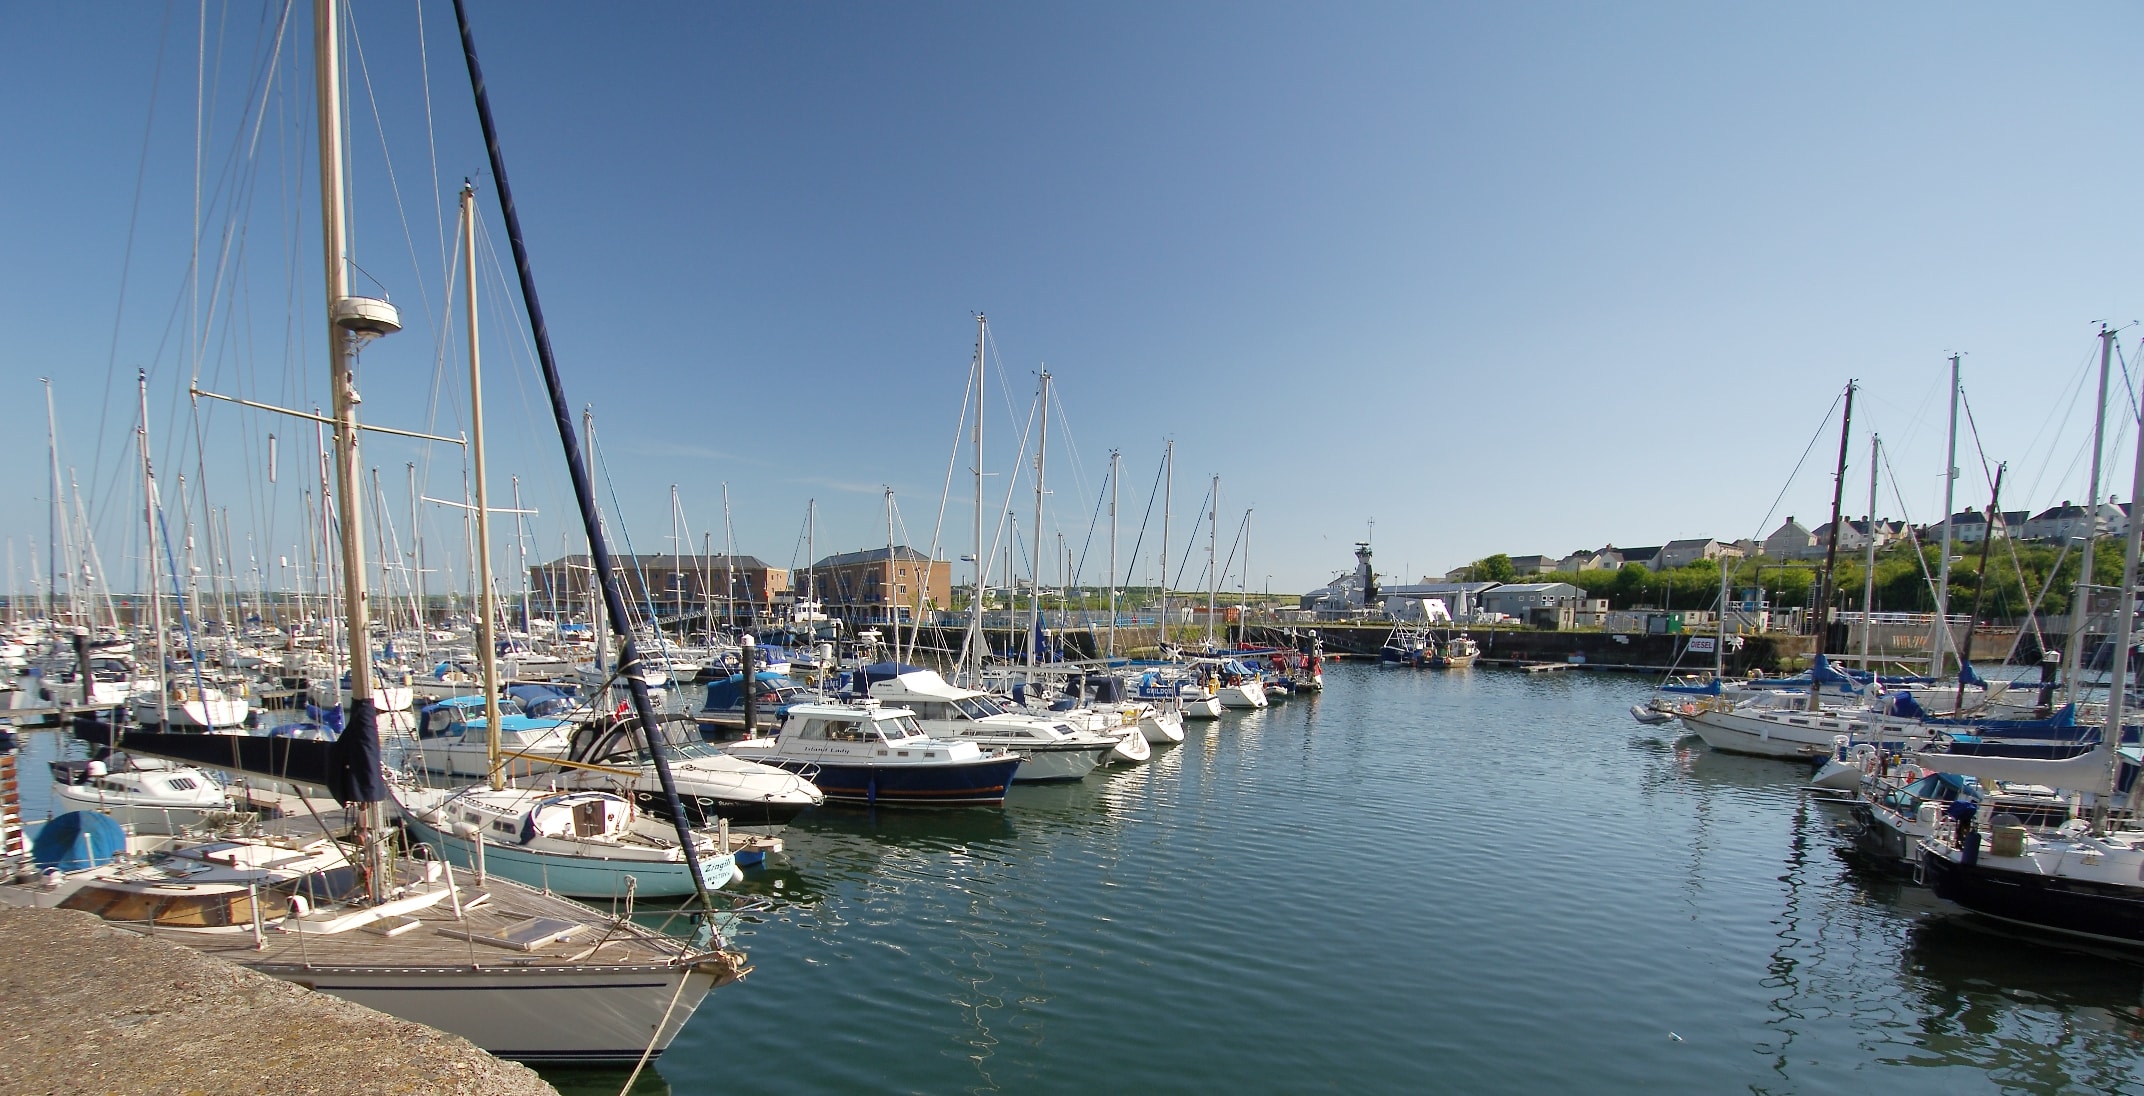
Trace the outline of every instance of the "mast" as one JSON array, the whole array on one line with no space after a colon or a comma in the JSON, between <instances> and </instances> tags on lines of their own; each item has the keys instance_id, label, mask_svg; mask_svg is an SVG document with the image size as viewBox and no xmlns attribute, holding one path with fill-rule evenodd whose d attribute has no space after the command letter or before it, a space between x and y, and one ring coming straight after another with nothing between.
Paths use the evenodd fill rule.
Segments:
<instances>
[{"instance_id":1,"label":"mast","mask_svg":"<svg viewBox=\"0 0 2144 1096\"><path fill-rule=\"evenodd\" d=\"M816 564L815 553L815 524L816 510L815 499L808 499L807 510L806 551L806 603L810 605L810 612L817 616L815 570ZM815 638L817 621L813 621Z\"/></svg>"},{"instance_id":2,"label":"mast","mask_svg":"<svg viewBox=\"0 0 2144 1096\"><path fill-rule=\"evenodd\" d=\"M1821 658L1826 652L1829 629L1829 612L1842 511L1844 476L1848 452L1853 401L1857 383L1851 379L1846 391L1831 513L1831 522L1824 568L1818 588L1819 596L1815 607L1817 630L1816 655ZM1817 678L1812 667L1809 710L1814 711L1820 707L1821 683Z\"/></svg>"},{"instance_id":3,"label":"mast","mask_svg":"<svg viewBox=\"0 0 2144 1096\"><path fill-rule=\"evenodd\" d=\"M600 676L607 664L608 634L607 598L602 591L607 590L611 576L597 569L595 542L601 519L599 509L595 518L596 526L587 534L592 578L591 593L594 647L594 668ZM582 432L588 439L584 474L592 492L596 474L593 418L591 405L584 405L582 416Z\"/></svg>"},{"instance_id":4,"label":"mast","mask_svg":"<svg viewBox=\"0 0 2144 1096\"><path fill-rule=\"evenodd\" d=\"M973 532L975 575L968 634L963 644L963 659L972 669L974 683L979 680L985 634L982 627L983 609L989 563L983 547L984 481L984 412L983 387L986 376L987 317L979 311L976 315L978 327L974 362L975 374L975 401L972 434L974 458L975 497Z\"/></svg>"},{"instance_id":5,"label":"mast","mask_svg":"<svg viewBox=\"0 0 2144 1096\"><path fill-rule=\"evenodd\" d=\"M1251 546L1251 520L1256 508L1247 508L1243 529L1244 551L1244 564L1239 576L1239 622L1237 644L1239 648L1247 647L1247 627L1248 623L1247 592L1248 576L1251 570L1250 556Z\"/></svg>"},{"instance_id":6,"label":"mast","mask_svg":"<svg viewBox=\"0 0 2144 1096\"><path fill-rule=\"evenodd\" d=\"M896 572L895 568L893 506L894 491L888 485L884 490L887 553L885 567L885 576L882 586L882 600L886 606L892 632L891 648L895 662L901 661L901 631L898 616L898 604L895 598L897 588L894 583Z\"/></svg>"},{"instance_id":7,"label":"mast","mask_svg":"<svg viewBox=\"0 0 2144 1096\"><path fill-rule=\"evenodd\" d=\"M480 364L473 186L466 181L460 195L462 241L466 264L464 292L472 414L469 452L473 468L474 488L475 548L478 620L475 630L483 686L487 736L487 775L492 790L505 788L501 766L499 739L502 715L499 700L500 687L497 656L495 594L492 581L487 480Z\"/></svg>"},{"instance_id":8,"label":"mast","mask_svg":"<svg viewBox=\"0 0 2144 1096\"><path fill-rule=\"evenodd\" d=\"M2083 669L2083 648L2089 616L2090 596L2095 585L2094 564L2094 547L2099 528L2098 511L2106 405L2110 379L2110 366L2114 333L2102 322L2099 337L2102 345L2097 403L2095 407L2092 454L2086 506L2087 524L2077 581L2071 609L2063 672L2066 701L2077 701L2079 678ZM2132 513L2137 512L2133 496Z\"/></svg>"},{"instance_id":9,"label":"mast","mask_svg":"<svg viewBox=\"0 0 2144 1096\"><path fill-rule=\"evenodd\" d=\"M683 620L684 616L684 589L682 565L682 555L683 535L680 530L679 521L681 514L677 483L670 486L672 516L673 567L671 582L674 591L673 602L680 629L679 642L685 639Z\"/></svg>"},{"instance_id":10,"label":"mast","mask_svg":"<svg viewBox=\"0 0 2144 1096\"><path fill-rule=\"evenodd\" d=\"M1037 641L1041 618L1040 564L1042 552L1046 453L1049 416L1049 392L1051 375L1045 367L1040 374L1040 430L1035 465L1035 520L1031 535L1034 542L1031 569L1030 620L1026 642L1026 665L1032 669L1037 663Z\"/></svg>"},{"instance_id":11,"label":"mast","mask_svg":"<svg viewBox=\"0 0 2144 1096\"><path fill-rule=\"evenodd\" d=\"M50 584L48 588L47 620L56 620L55 609L59 581L61 556L60 541L64 524L64 505L57 442L56 416L54 410L50 378L41 378L47 407L51 487L48 529L48 543ZM71 574L69 580L70 604L75 584ZM72 569L71 558L68 569Z\"/></svg>"},{"instance_id":12,"label":"mast","mask_svg":"<svg viewBox=\"0 0 2144 1096\"><path fill-rule=\"evenodd\" d=\"M735 595L736 589L735 552L728 486L724 480L723 487L725 538L725 572L726 576L725 599L728 606L728 622L731 629L735 631Z\"/></svg>"},{"instance_id":13,"label":"mast","mask_svg":"<svg viewBox=\"0 0 2144 1096\"><path fill-rule=\"evenodd\" d=\"M2135 501L2144 489L2144 434L2140 434L2132 482L2132 516L2125 531L2125 552L2121 583L2115 606L2116 626L2114 651L2110 661L2109 690L2102 741L2114 743L2109 789L2117 789L2122 761L2120 748L2131 644L2134 640L2136 590L2139 567L2140 538L2144 538L2144 522L2138 519L2144 512L2136 510ZM2136 811L2144 794L2133 786L2129 798L2129 808ZM2094 821L2104 824L2102 813Z\"/></svg>"},{"instance_id":14,"label":"mast","mask_svg":"<svg viewBox=\"0 0 2144 1096\"><path fill-rule=\"evenodd\" d=\"M1114 659L1118 612L1117 600L1118 596L1117 550L1118 546L1118 493L1121 464L1120 450L1113 449L1109 452L1111 461L1109 510L1110 524L1110 553L1108 587L1109 622L1105 649L1108 657Z\"/></svg>"},{"instance_id":15,"label":"mast","mask_svg":"<svg viewBox=\"0 0 2144 1096\"><path fill-rule=\"evenodd\" d=\"M1956 455L1960 378L1960 354L1950 356L1951 372L1951 392L1944 491L1944 517L1942 525L1941 554L1936 601L1936 618L1930 650L1930 676L1942 676L1945 650L1949 643L1948 592L1954 524L1953 515L1955 482L1957 478Z\"/></svg>"},{"instance_id":16,"label":"mast","mask_svg":"<svg viewBox=\"0 0 2144 1096\"><path fill-rule=\"evenodd\" d=\"M1999 500L2003 476L2007 465L2001 462L1997 468L1987 515L1987 536L1983 538L1978 571L1976 575L1974 601L1960 655L1961 668L1952 711L1953 717L1962 710L1965 686L1964 668L1970 659L1973 635L1987 584L1986 569L1996 523L2000 517Z\"/></svg>"},{"instance_id":17,"label":"mast","mask_svg":"<svg viewBox=\"0 0 2144 1096\"><path fill-rule=\"evenodd\" d=\"M1164 518L1160 549L1160 581L1158 622L1160 627L1159 642L1162 648L1166 648L1169 634L1168 601L1169 575L1167 563L1173 504L1173 438L1165 445Z\"/></svg>"},{"instance_id":18,"label":"mast","mask_svg":"<svg viewBox=\"0 0 2144 1096\"><path fill-rule=\"evenodd\" d=\"M152 468L145 370L138 370L140 421L138 435L143 481L145 509L147 588L150 626L156 663L160 725L169 727L169 694L160 587L158 582L156 524L157 496ZM85 680L83 698L88 701L91 683ZM34 569L34 545L32 557Z\"/></svg>"},{"instance_id":19,"label":"mast","mask_svg":"<svg viewBox=\"0 0 2144 1096\"><path fill-rule=\"evenodd\" d=\"M361 470L358 444L357 391L352 365L357 341L395 330L391 307L351 296L348 283L348 247L344 191L343 124L340 100L339 13L335 0L315 0L315 39L319 118L318 125L327 303L330 322L328 355L334 424L335 489L342 561L342 587L353 713L362 712L369 724L374 695L369 647L369 607L362 540L363 512L354 483Z\"/></svg>"},{"instance_id":20,"label":"mast","mask_svg":"<svg viewBox=\"0 0 2144 1096\"><path fill-rule=\"evenodd\" d=\"M1877 534L1873 515L1877 504L1879 459L1881 446L1880 435L1872 434L1869 485L1869 508L1867 514L1867 540L1865 562L1861 659L1863 670L1873 673L1870 657L1873 608L1874 571L1877 552Z\"/></svg>"},{"instance_id":21,"label":"mast","mask_svg":"<svg viewBox=\"0 0 2144 1096\"><path fill-rule=\"evenodd\" d=\"M412 589L418 625L420 654L428 658L427 615L425 611L425 594L420 505L421 499L417 481L417 467L413 461L406 464L410 501L410 517L413 541L411 562L412 570Z\"/></svg>"},{"instance_id":22,"label":"mast","mask_svg":"<svg viewBox=\"0 0 2144 1096\"><path fill-rule=\"evenodd\" d=\"M1207 516L1209 527L1209 591L1206 634L1206 643L1209 649L1214 648L1215 634L1215 615L1217 610L1218 570L1220 563L1217 550L1219 494L1219 475L1214 473L1211 478L1210 499L1211 507Z\"/></svg>"}]
</instances>

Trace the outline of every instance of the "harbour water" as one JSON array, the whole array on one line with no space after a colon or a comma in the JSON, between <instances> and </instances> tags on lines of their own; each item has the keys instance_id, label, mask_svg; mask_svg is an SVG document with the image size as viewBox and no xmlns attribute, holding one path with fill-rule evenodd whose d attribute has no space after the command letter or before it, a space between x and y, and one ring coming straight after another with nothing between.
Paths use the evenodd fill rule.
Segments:
<instances>
[{"instance_id":1,"label":"harbour water","mask_svg":"<svg viewBox=\"0 0 2144 1096\"><path fill-rule=\"evenodd\" d=\"M1418 672L1349 664L1329 669L1327 692L1189 729L1189 739L1146 765L1062 787L1017 787L1003 812L816 811L788 830L789 865L754 873L744 887L779 901L742 939L758 972L712 1001L655 1068L654 1092L1307 1092L1312 1091L1909 1093L2144 1090L2144 968L2133 958L2020 942L1944 910L1925 890L1859 878L1840 857L1842 811L1804 798L1800 766L1720 755L1627 717L1647 683L1621 675ZM622 1076L552 1074L566 1092L616 1092Z\"/></svg>"},{"instance_id":2,"label":"harbour water","mask_svg":"<svg viewBox=\"0 0 2144 1096\"><path fill-rule=\"evenodd\" d=\"M2024 942L1948 911L1923 889L1860 877L1841 857L1843 810L1803 797L1800 765L1720 755L1625 714L1648 683L1624 675L1414 671L1339 664L1325 693L1200 725L1149 763L1068 785L1016 787L1003 811L815 810L788 829L786 862L753 872L739 889L773 901L740 935L756 973L716 994L635 1092L1306 1092L1310 1091L1906 1093L2144 1091L2144 965L2137 957ZM547 1070L567 1094L618 1092L624 1073Z\"/></svg>"}]
</instances>

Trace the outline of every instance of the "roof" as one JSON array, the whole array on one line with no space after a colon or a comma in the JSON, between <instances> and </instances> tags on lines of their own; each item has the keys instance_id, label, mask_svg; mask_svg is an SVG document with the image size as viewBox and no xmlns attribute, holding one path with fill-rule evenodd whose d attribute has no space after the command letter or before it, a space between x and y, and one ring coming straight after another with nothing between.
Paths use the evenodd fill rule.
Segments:
<instances>
[{"instance_id":1,"label":"roof","mask_svg":"<svg viewBox=\"0 0 2144 1096\"><path fill-rule=\"evenodd\" d=\"M685 570L725 569L732 566L740 570L768 570L768 565L756 557L747 555L718 555L702 556L689 554L681 556L664 554L612 555L614 567L632 570L648 570L678 566ZM591 568L590 557L586 554L571 554L551 562L535 565L533 569L578 568Z\"/></svg>"},{"instance_id":2,"label":"roof","mask_svg":"<svg viewBox=\"0 0 2144 1096\"><path fill-rule=\"evenodd\" d=\"M1501 585L1488 593L1493 596L1538 594L1549 593L1562 589L1583 592L1573 584L1561 582L1544 582L1542 583L1516 583Z\"/></svg>"},{"instance_id":3,"label":"roof","mask_svg":"<svg viewBox=\"0 0 2144 1096\"><path fill-rule=\"evenodd\" d=\"M1663 549L1661 546L1626 548L1620 550L1626 562L1639 563L1656 558Z\"/></svg>"},{"instance_id":4,"label":"roof","mask_svg":"<svg viewBox=\"0 0 2144 1096\"><path fill-rule=\"evenodd\" d=\"M1706 545L1719 543L1716 538L1674 539L1664 546L1663 551L1680 549L1701 548Z\"/></svg>"},{"instance_id":5,"label":"roof","mask_svg":"<svg viewBox=\"0 0 2144 1096\"><path fill-rule=\"evenodd\" d=\"M871 562L882 562L888 559L889 548L875 548L825 557L812 565L812 569L833 568ZM900 561L937 562L908 546L902 545L891 549L893 558Z\"/></svg>"}]
</instances>

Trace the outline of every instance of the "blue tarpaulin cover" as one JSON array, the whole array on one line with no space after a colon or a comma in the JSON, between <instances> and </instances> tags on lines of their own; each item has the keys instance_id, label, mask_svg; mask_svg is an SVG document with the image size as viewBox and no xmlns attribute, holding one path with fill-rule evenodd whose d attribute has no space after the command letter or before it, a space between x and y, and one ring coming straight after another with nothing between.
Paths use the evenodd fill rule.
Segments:
<instances>
[{"instance_id":1,"label":"blue tarpaulin cover","mask_svg":"<svg viewBox=\"0 0 2144 1096\"><path fill-rule=\"evenodd\" d=\"M107 815L88 811L73 811L55 817L41 828L32 842L32 858L38 869L56 868L62 871L74 871L101 866L125 850L126 835L123 827Z\"/></svg>"}]
</instances>

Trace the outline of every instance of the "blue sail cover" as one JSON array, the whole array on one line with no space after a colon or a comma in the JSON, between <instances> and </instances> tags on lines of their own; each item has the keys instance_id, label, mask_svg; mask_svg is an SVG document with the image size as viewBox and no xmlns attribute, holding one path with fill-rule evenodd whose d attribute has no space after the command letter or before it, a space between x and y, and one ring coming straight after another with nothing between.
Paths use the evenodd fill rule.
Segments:
<instances>
[{"instance_id":1,"label":"blue sail cover","mask_svg":"<svg viewBox=\"0 0 2144 1096\"><path fill-rule=\"evenodd\" d=\"M126 832L119 822L102 813L87 811L72 811L55 817L40 828L31 845L32 860L38 868L77 871L104 865L126 849Z\"/></svg>"},{"instance_id":2,"label":"blue sail cover","mask_svg":"<svg viewBox=\"0 0 2144 1096\"><path fill-rule=\"evenodd\" d=\"M1684 695L1696 695L1717 696L1722 695L1722 683L1718 680L1714 680L1701 685L1665 684L1658 687L1659 691Z\"/></svg>"},{"instance_id":3,"label":"blue sail cover","mask_svg":"<svg viewBox=\"0 0 2144 1096\"><path fill-rule=\"evenodd\" d=\"M381 802L389 798L382 776L381 750L377 732L375 702L369 697L352 699L346 726L329 751L330 768L327 786L333 797L342 804Z\"/></svg>"},{"instance_id":4,"label":"blue sail cover","mask_svg":"<svg viewBox=\"0 0 2144 1096\"><path fill-rule=\"evenodd\" d=\"M1816 657L1809 674L1813 683L1825 687L1837 688L1850 693L1858 693L1862 691L1862 686L1846 673L1841 671L1831 663L1825 655L1819 653Z\"/></svg>"},{"instance_id":5,"label":"blue sail cover","mask_svg":"<svg viewBox=\"0 0 2144 1096\"><path fill-rule=\"evenodd\" d=\"M1957 681L1963 686L1985 686L1985 681L1974 670L1970 663L1962 661Z\"/></svg>"},{"instance_id":6,"label":"blue sail cover","mask_svg":"<svg viewBox=\"0 0 2144 1096\"><path fill-rule=\"evenodd\" d=\"M739 672L719 680L708 683L703 708L707 710L741 710L743 706L743 674ZM754 678L761 686L762 695L769 690L777 690L794 684L789 677L777 671L755 671Z\"/></svg>"}]
</instances>

